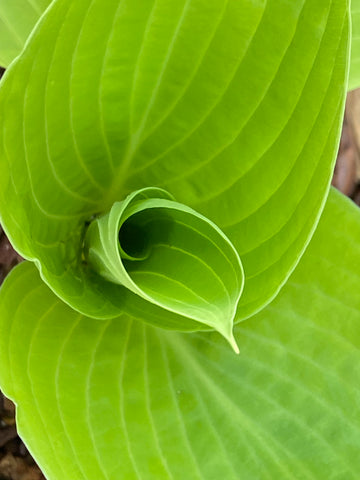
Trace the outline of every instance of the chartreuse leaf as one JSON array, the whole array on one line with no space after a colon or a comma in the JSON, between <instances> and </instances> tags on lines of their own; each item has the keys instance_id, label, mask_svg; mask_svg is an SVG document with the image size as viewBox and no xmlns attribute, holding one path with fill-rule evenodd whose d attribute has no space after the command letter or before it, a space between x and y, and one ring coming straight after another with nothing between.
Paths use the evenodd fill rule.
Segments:
<instances>
[{"instance_id":1,"label":"chartreuse leaf","mask_svg":"<svg viewBox=\"0 0 360 480\"><path fill-rule=\"evenodd\" d=\"M149 188L135 192L122 202L116 202L108 214L98 219L91 224L86 235L85 250L90 265L104 278L111 282L122 285L146 300L167 310L184 316L216 329L227 338L237 353L238 348L231 332L238 302L242 291L244 278L241 262L236 251L230 242L216 226L190 208L176 202L164 191Z\"/></svg>"},{"instance_id":2,"label":"chartreuse leaf","mask_svg":"<svg viewBox=\"0 0 360 480\"><path fill-rule=\"evenodd\" d=\"M351 20L352 26L351 49L350 69L349 78L349 90L360 87L360 0L351 0Z\"/></svg>"},{"instance_id":3,"label":"chartreuse leaf","mask_svg":"<svg viewBox=\"0 0 360 480\"><path fill-rule=\"evenodd\" d=\"M241 345L241 356L235 356L217 333L178 333L147 326L126 316L102 322L81 316L60 301L40 279L37 271L31 263L23 263L13 271L5 282L0 295L0 386L17 404L18 426L20 433L49 480L173 480L194 479L201 480L306 479L326 480L330 478L357 479L360 468L360 323L359 268L360 248L360 214L358 209L339 194L332 192L317 232L293 275L275 301L252 319L237 326L236 335Z\"/></svg>"},{"instance_id":4,"label":"chartreuse leaf","mask_svg":"<svg viewBox=\"0 0 360 480\"><path fill-rule=\"evenodd\" d=\"M162 187L180 203L206 217L225 233L241 257L245 273L244 292L238 304L237 320L244 319L260 309L279 291L300 258L319 218L330 181L343 109L348 55L348 6L346 0L215 0L149 0L61 0L53 3L37 26L22 55L13 63L0 87L0 203L1 221L13 244L23 256L36 262L43 278L58 295L75 309L91 317L110 318L125 313L134 315L135 303L138 317L150 322L185 329L195 329L194 322L151 304L129 290L96 275L84 259L83 244L88 222L110 212L114 202L123 202L130 193L149 187Z\"/></svg>"},{"instance_id":5,"label":"chartreuse leaf","mask_svg":"<svg viewBox=\"0 0 360 480\"><path fill-rule=\"evenodd\" d=\"M0 3L0 66L7 67L12 61L22 50L28 37L39 18L51 2L51 0L2 0Z\"/></svg>"}]
</instances>

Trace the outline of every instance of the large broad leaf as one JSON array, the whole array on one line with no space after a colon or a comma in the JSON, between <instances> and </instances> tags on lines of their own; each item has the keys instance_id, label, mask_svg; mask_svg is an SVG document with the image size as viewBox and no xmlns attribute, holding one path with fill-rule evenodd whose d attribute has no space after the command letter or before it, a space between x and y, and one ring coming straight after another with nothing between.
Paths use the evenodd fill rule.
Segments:
<instances>
[{"instance_id":1,"label":"large broad leaf","mask_svg":"<svg viewBox=\"0 0 360 480\"><path fill-rule=\"evenodd\" d=\"M54 2L40 22L20 58L12 64L0 90L0 191L1 219L13 244L24 257L36 261L43 277L57 294L76 309L93 317L109 318L136 309L145 320L160 324L163 311L149 303L145 306L137 295L92 273L82 251L86 226L96 215L108 213L114 202L123 201L130 193L146 187L162 186L178 202L188 206L220 227L230 240L242 259L246 276L244 292L238 305L237 320L246 318L263 307L279 290L298 261L312 233L324 203L332 171L343 108L348 52L348 12L346 0L215 0L151 0L63 0ZM185 322L183 328L195 328Z\"/></svg>"},{"instance_id":2,"label":"large broad leaf","mask_svg":"<svg viewBox=\"0 0 360 480\"><path fill-rule=\"evenodd\" d=\"M186 479L209 480L297 479L302 480L357 479L360 468L360 322L359 269L354 269L360 259L360 211L339 193L332 192L318 230L296 270L277 299L260 314L236 327L236 335L241 347L241 356L235 356L217 333L182 334L149 327L125 316L101 322L77 314L58 299L40 279L37 270L28 262L17 267L4 284L0 300L0 386L17 404L18 427L21 435L50 480L181 480Z\"/></svg>"},{"instance_id":3,"label":"large broad leaf","mask_svg":"<svg viewBox=\"0 0 360 480\"><path fill-rule=\"evenodd\" d=\"M7 67L12 61L22 50L29 35L39 18L51 2L51 0L1 0L0 5L0 66Z\"/></svg>"}]
</instances>

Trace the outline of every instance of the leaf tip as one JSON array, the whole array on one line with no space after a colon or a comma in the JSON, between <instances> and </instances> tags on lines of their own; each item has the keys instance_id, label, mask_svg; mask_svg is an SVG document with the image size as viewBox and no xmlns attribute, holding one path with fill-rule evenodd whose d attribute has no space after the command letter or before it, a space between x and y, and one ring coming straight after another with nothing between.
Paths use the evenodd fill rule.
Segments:
<instances>
[{"instance_id":1,"label":"leaf tip","mask_svg":"<svg viewBox=\"0 0 360 480\"><path fill-rule=\"evenodd\" d=\"M240 351L235 338L232 332L231 332L229 336L226 337L230 345L234 351L236 355L240 354Z\"/></svg>"}]
</instances>

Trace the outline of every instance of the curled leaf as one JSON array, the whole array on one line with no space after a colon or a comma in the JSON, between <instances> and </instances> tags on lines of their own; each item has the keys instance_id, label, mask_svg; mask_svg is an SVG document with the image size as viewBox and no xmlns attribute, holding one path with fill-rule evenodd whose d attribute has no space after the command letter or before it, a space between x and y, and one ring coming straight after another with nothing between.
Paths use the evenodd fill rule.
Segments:
<instances>
[{"instance_id":1,"label":"curled leaf","mask_svg":"<svg viewBox=\"0 0 360 480\"><path fill-rule=\"evenodd\" d=\"M165 190L146 188L133 193L121 202L116 202L107 214L92 222L87 233L85 243L86 256L91 266L106 280L124 286L143 299L169 311L186 317L216 329L230 342L236 352L238 349L232 335L232 328L238 302L242 292L244 281L243 269L239 256L230 241L216 225L192 209L175 201Z\"/></svg>"}]
</instances>

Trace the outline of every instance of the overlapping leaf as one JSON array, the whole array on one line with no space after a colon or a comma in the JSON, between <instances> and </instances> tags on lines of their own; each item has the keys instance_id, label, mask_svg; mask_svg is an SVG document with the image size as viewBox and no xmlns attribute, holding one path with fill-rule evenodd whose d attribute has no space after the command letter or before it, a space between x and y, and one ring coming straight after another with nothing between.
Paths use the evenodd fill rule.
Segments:
<instances>
[{"instance_id":1,"label":"overlapping leaf","mask_svg":"<svg viewBox=\"0 0 360 480\"><path fill-rule=\"evenodd\" d=\"M83 260L82 249L86 225L94 216L107 213L114 202L123 200L128 194L141 188L159 186L170 192L177 201L194 209L220 227L233 243L243 262L246 278L244 293L239 303L237 318L242 319L260 309L277 293L302 254L320 214L330 179L343 107L347 57L348 21L346 1L226 0L207 2L200 0L153 0L148 2L120 0L64 0L54 2L21 56L12 66L0 89L0 193L1 219L15 247L26 257L36 261L43 277L61 298L78 310L91 316L109 318L124 310L128 293L118 295L113 284L91 274ZM160 323L161 313L138 306L148 321Z\"/></svg>"},{"instance_id":2,"label":"overlapping leaf","mask_svg":"<svg viewBox=\"0 0 360 480\"><path fill-rule=\"evenodd\" d=\"M242 353L236 357L217 333L182 334L149 327L126 316L101 322L78 315L53 295L40 279L36 270L30 263L21 264L8 278L1 293L0 314L0 385L18 404L18 428L49 480L181 480L185 478L201 480L275 479L324 480L331 478L357 479L360 466L360 342L359 325L360 319L359 272L353 268L360 257L360 212L348 200L333 192L314 238L296 270L277 299L260 314L235 328Z\"/></svg>"},{"instance_id":3,"label":"overlapping leaf","mask_svg":"<svg viewBox=\"0 0 360 480\"><path fill-rule=\"evenodd\" d=\"M39 18L51 2L51 0L2 0L0 3L0 66L7 67L12 61L22 50L29 35Z\"/></svg>"}]
</instances>

